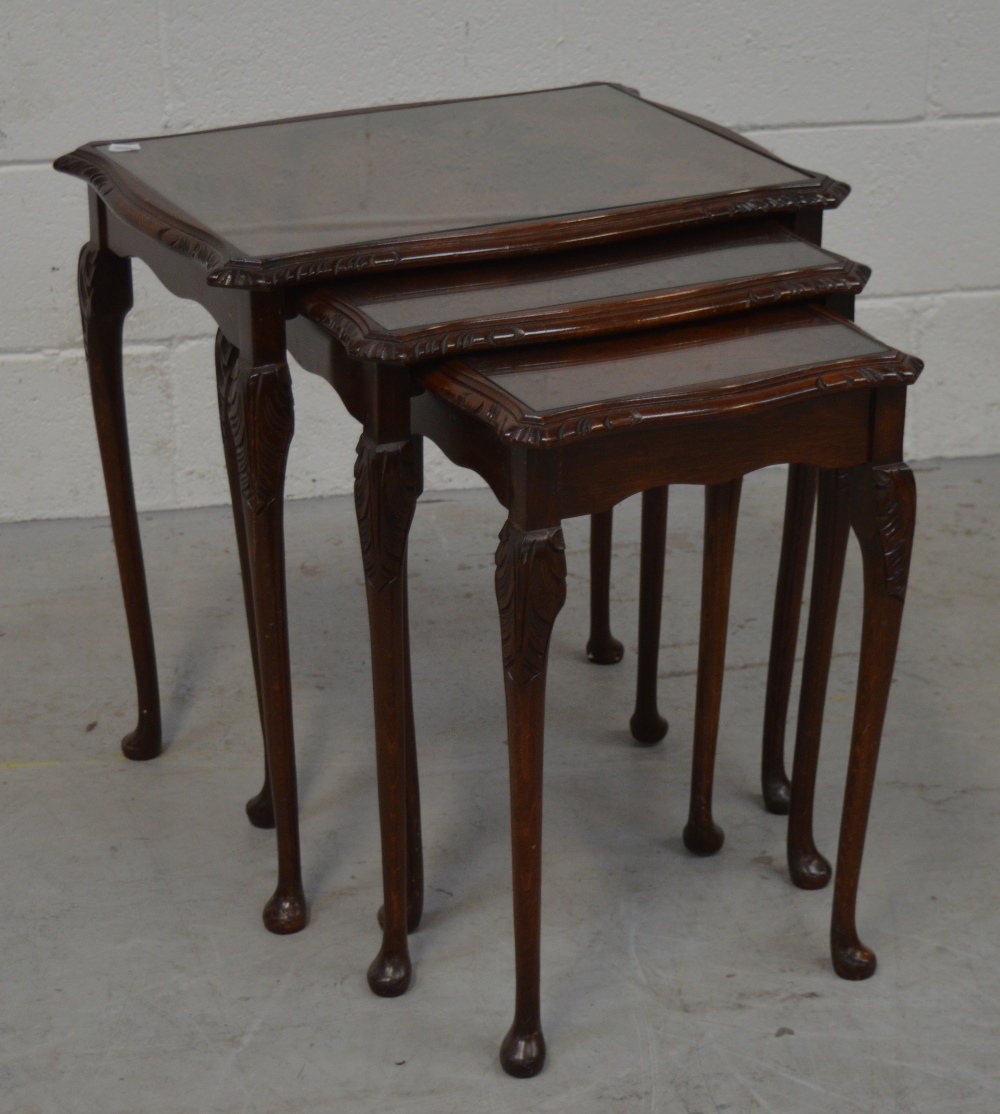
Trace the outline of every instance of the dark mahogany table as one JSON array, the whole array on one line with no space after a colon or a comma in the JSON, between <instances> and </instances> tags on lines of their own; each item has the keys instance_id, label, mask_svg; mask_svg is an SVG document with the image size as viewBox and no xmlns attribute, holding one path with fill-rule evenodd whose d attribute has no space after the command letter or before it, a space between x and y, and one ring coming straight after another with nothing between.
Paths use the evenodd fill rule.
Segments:
<instances>
[{"instance_id":1,"label":"dark mahogany table","mask_svg":"<svg viewBox=\"0 0 1000 1114\"><path fill-rule=\"evenodd\" d=\"M263 913L269 930L288 933L302 928L308 916L301 883L285 593L282 512L284 468L295 422L286 355L286 323L305 284L412 268L532 256L740 219L775 216L807 239L818 242L822 210L840 204L847 186L788 165L729 131L649 102L618 86L597 84L526 94L341 113L167 137L88 144L57 160L56 167L89 183L91 234L79 257L79 289L87 361L137 679L140 720L122 747L131 759L153 758L162 744L154 649L130 468L122 382L122 323L131 306L130 256L141 257L172 292L202 304L219 324L220 401L257 674L268 776L264 790L247 805L252 821L276 824L279 882ZM390 543L420 486L409 426L410 376L387 363L365 358L355 376L365 425L356 472L369 501L359 507L359 522L384 533L385 562L372 567L370 545L364 554L374 638L382 638L405 612L405 549ZM389 697L378 712L378 732L396 748L412 741L406 645L396 643L385 664Z\"/></svg>"}]
</instances>

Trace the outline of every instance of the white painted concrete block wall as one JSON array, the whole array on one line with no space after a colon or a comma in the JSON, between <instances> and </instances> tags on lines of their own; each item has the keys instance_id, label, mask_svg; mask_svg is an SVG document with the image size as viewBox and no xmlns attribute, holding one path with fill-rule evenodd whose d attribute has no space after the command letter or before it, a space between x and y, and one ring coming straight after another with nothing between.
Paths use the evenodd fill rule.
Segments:
<instances>
[{"instance_id":1,"label":"white painted concrete block wall","mask_svg":"<svg viewBox=\"0 0 1000 1114\"><path fill-rule=\"evenodd\" d=\"M925 357L928 367L911 401L910 456L1000 453L1000 224L995 183L1000 175L1000 2L991 0L586 0L212 0L4 0L0 30L0 431L0 519L96 515L106 510L88 401L75 296L75 258L87 231L84 186L49 169L52 158L89 139L152 134L372 104L500 92L607 78L640 88L644 95L737 127L789 160L851 182L855 192L826 223L827 243L874 266L858 319L889 341ZM210 318L199 308L168 296L141 264L136 264L136 306L126 326L128 396L138 499L148 509L227 501L213 390ZM297 372L297 430L289 466L288 493L298 496L349 490L357 428L325 383ZM429 451L427 488L477 482Z\"/></svg>"}]
</instances>

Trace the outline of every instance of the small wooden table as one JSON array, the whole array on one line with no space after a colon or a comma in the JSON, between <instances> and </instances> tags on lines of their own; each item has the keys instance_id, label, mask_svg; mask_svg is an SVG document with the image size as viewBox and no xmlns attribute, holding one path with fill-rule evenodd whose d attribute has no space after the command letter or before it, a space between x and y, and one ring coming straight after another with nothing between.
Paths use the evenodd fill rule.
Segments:
<instances>
[{"instance_id":1,"label":"small wooden table","mask_svg":"<svg viewBox=\"0 0 1000 1114\"><path fill-rule=\"evenodd\" d=\"M915 482L901 456L906 388L919 374L921 363L878 342L837 315L815 306L795 306L627 336L525 350L456 357L420 376L423 391L413 401L413 432L431 437L453 461L479 471L508 512L496 558L510 766L516 980L515 1018L501 1046L501 1064L511 1075L534 1076L546 1059L539 1000L544 693L550 630L566 596L562 518L599 511L632 494L676 482L706 485L706 534L691 803L683 841L695 853L713 854L723 842L710 803L723 674L732 554L742 475L777 462L805 463L821 469L817 551L803 682L805 718L800 722L792 784L788 851L793 880L805 887L823 885L831 872L812 840L812 799L827 674L849 526L861 542L865 590L858 682L833 903L830 949L840 977L863 980L875 971L875 955L857 937L855 903L870 800L903 607L915 518ZM379 959L402 982L409 978L404 911L391 934L387 929ZM389 783L405 779L401 756L389 754L379 776ZM384 844L392 876L401 879L405 846ZM382 645L401 644L404 634L386 629ZM382 559L378 534L369 561ZM404 887L397 884L396 903L405 903Z\"/></svg>"},{"instance_id":2,"label":"small wooden table","mask_svg":"<svg viewBox=\"0 0 1000 1114\"><path fill-rule=\"evenodd\" d=\"M233 490L237 532L249 576L245 587L256 649L269 788L247 806L252 819L265 823L271 796L278 846L278 883L263 915L271 932L294 932L305 925L307 912L301 881L285 594L282 507L284 469L295 420L285 346L286 321L303 284L407 268L534 255L741 218L776 215L809 239L818 241L821 212L843 200L848 187L782 162L732 132L648 102L618 86L597 84L525 94L325 115L177 136L89 144L57 160L55 167L89 182L91 234L80 255L79 288L87 360L137 680L140 720L122 746L131 759L153 758L162 745L153 641L130 469L122 383L121 325L131 306L130 256L142 258L173 293L199 302L214 317L229 346L220 355L225 440L238 483ZM410 473L409 376L368 362L358 380L364 401L366 438L357 464L373 491L402 490L405 504L416 497L416 481L394 489L388 478ZM409 680L402 646L392 658L394 709L406 709ZM376 585L397 584L404 553L387 544L388 564L374 571ZM398 711L387 711L384 729L400 740L407 731ZM393 606L405 613L405 588L392 589Z\"/></svg>"}]
</instances>

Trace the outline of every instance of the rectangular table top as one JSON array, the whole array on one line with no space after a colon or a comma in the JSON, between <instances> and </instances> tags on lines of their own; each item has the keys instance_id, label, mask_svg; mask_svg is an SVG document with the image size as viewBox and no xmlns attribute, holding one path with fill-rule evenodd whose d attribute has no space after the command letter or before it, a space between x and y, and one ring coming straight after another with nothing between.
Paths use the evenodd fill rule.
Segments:
<instances>
[{"instance_id":1,"label":"rectangular table top","mask_svg":"<svg viewBox=\"0 0 1000 1114\"><path fill-rule=\"evenodd\" d=\"M412 270L307 288L293 304L296 310L338 337L352 357L409 364L459 351L608 334L836 293L858 294L869 276L869 269L802 239L774 220L742 222L518 260L443 268Z\"/></svg>"},{"instance_id":2,"label":"rectangular table top","mask_svg":"<svg viewBox=\"0 0 1000 1114\"><path fill-rule=\"evenodd\" d=\"M120 217L206 264L212 284L266 287L356 271L545 250L737 216L836 205L848 192L845 185L791 166L731 132L645 100L615 85L592 84L537 92L338 113L171 136L89 144L56 161L56 168L88 179Z\"/></svg>"},{"instance_id":3,"label":"rectangular table top","mask_svg":"<svg viewBox=\"0 0 1000 1114\"><path fill-rule=\"evenodd\" d=\"M915 381L923 363L888 346L831 311L815 305L797 305L611 338L458 356L435 366L420 378L423 386L491 425L499 436L541 446L652 422L711 414L720 416L770 402L785 402L812 394Z\"/></svg>"}]
</instances>

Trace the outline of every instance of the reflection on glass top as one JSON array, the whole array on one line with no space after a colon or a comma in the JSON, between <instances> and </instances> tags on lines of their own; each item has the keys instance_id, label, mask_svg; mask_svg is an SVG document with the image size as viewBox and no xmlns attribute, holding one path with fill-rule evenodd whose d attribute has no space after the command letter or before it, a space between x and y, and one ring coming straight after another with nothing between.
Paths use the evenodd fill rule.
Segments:
<instances>
[{"instance_id":1,"label":"reflection on glass top","mask_svg":"<svg viewBox=\"0 0 1000 1114\"><path fill-rule=\"evenodd\" d=\"M829 365L837 361L885 355L892 350L857 329L804 308L733 318L724 327L695 325L614 341L590 342L561 347L557 352L537 350L534 356L518 358L496 352L464 360L521 402L527 410L540 414L569 409L591 403L639 395L684 394L714 384L746 385L746 381L776 377L797 368Z\"/></svg>"},{"instance_id":2,"label":"reflection on glass top","mask_svg":"<svg viewBox=\"0 0 1000 1114\"><path fill-rule=\"evenodd\" d=\"M515 323L517 315L579 303L676 291L691 287L721 284L760 275L779 276L809 268L839 265L840 260L816 246L794 236L777 224L755 225L668 236L659 240L519 261L515 266L463 267L452 280L450 272L388 275L377 288L366 283L367 297L356 298L351 287L335 288L338 299L356 306L383 329L393 331L502 315ZM425 294L421 284L432 288Z\"/></svg>"},{"instance_id":3,"label":"reflection on glass top","mask_svg":"<svg viewBox=\"0 0 1000 1114\"><path fill-rule=\"evenodd\" d=\"M591 85L543 92L315 118L157 138L99 148L103 154L195 221L252 258L525 220L806 181L800 171L608 85Z\"/></svg>"}]
</instances>

